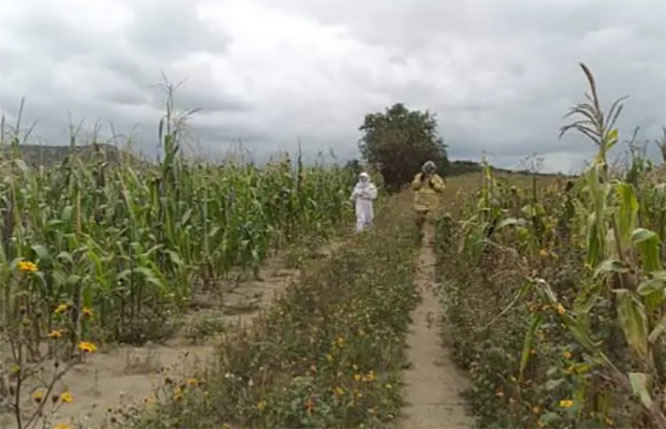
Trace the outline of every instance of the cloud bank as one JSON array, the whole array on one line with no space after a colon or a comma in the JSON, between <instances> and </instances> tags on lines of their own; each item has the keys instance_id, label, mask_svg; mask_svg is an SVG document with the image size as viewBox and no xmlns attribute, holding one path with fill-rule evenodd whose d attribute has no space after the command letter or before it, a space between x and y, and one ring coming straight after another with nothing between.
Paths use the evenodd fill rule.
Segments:
<instances>
[{"instance_id":1,"label":"cloud bank","mask_svg":"<svg viewBox=\"0 0 666 429\"><path fill-rule=\"evenodd\" d=\"M602 98L607 104L620 95L630 95L619 128L624 139L640 124L640 138L657 138L666 122L666 3L662 0L539 0L469 0L465 2L417 0L380 1L322 0L225 0L215 1L95 0L4 0L0 13L0 110L11 119L22 96L26 97L25 119L38 121L36 133L52 145L66 142L68 111L74 120L113 122L115 130L133 134L141 151L154 153L164 94L155 88L162 70L173 82L187 79L176 96L181 108L202 108L191 120L192 134L203 154L220 156L236 138L260 158L278 150L296 150L298 138L307 154L331 149L342 159L357 156L358 128L366 113L379 111L396 102L437 113L440 133L449 144L451 158L479 158L485 152L497 165L515 167L523 156L536 151L544 156L547 170L576 171L593 151L592 145L574 135L557 140L563 113L587 91L578 62L585 62L595 73Z\"/></svg>"}]
</instances>

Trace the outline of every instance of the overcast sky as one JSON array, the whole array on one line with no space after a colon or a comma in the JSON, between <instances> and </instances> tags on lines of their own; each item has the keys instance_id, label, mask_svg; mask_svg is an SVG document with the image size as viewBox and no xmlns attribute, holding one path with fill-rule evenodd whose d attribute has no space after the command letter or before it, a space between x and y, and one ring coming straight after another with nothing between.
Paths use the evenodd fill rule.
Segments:
<instances>
[{"instance_id":1,"label":"overcast sky","mask_svg":"<svg viewBox=\"0 0 666 429\"><path fill-rule=\"evenodd\" d=\"M204 1L144 0L0 0L0 110L11 119L22 96L26 97L25 118L38 121L36 133L50 144L64 144L69 112L75 120L114 122L116 131L134 135L144 153L153 152L163 96L152 85L160 81L160 70L173 82L188 78L176 98L181 108L201 108L192 121L193 135L207 154L219 155L238 137L259 157L279 149L294 150L298 136L307 152L332 149L341 159L357 156L358 128L367 112L379 111L396 102L435 113L452 158L479 159L484 150L497 165L514 167L522 156L537 151L545 157L547 170L577 170L592 151L590 144L572 135L558 140L558 129L569 106L581 99L587 87L577 62L586 62L595 73L602 98L608 104L617 96L630 95L620 126L621 136L628 138L634 126L642 126L641 138L656 139L666 123L666 1L662 0L391 0L230 0Z\"/></svg>"}]
</instances>

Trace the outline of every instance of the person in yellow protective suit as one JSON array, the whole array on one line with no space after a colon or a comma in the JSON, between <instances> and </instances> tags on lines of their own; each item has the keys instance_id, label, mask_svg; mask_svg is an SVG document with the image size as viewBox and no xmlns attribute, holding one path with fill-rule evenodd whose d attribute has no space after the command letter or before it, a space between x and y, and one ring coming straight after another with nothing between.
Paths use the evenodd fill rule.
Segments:
<instances>
[{"instance_id":1,"label":"person in yellow protective suit","mask_svg":"<svg viewBox=\"0 0 666 429\"><path fill-rule=\"evenodd\" d=\"M444 190L445 186L443 179L435 173L436 167L433 161L426 161L422 167L422 171L415 176L412 182L412 188L414 191L414 208L417 214L417 222L420 229L430 213L434 211L438 208L440 198L438 194Z\"/></svg>"}]
</instances>

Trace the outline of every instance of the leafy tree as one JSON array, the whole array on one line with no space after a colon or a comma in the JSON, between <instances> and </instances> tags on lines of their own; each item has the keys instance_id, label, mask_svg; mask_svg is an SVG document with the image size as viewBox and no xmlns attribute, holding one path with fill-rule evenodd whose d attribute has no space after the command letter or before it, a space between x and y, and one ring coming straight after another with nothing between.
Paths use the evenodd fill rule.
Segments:
<instances>
[{"instance_id":1,"label":"leafy tree","mask_svg":"<svg viewBox=\"0 0 666 429\"><path fill-rule=\"evenodd\" d=\"M437 135L437 124L435 116L427 111L411 111L402 104L398 103L389 108L383 113L372 113L365 116L363 125L359 129L365 133L359 143L359 148L367 163L377 165L389 190L394 191L398 190L406 183L410 182L425 161L432 160L437 164L439 173L443 174L448 165L448 160L445 145L442 138Z\"/></svg>"}]
</instances>

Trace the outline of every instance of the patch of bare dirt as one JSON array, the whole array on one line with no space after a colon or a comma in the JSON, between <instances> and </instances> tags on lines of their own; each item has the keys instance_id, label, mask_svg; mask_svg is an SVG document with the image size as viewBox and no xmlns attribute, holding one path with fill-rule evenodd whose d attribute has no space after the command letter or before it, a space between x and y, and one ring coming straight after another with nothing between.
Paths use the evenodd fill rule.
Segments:
<instances>
[{"instance_id":1,"label":"patch of bare dirt","mask_svg":"<svg viewBox=\"0 0 666 429\"><path fill-rule=\"evenodd\" d=\"M442 307L438 300L435 276L435 257L433 249L434 226L427 223L424 227L424 238L418 262L415 280L417 289L423 299L412 314L412 323L407 338L407 355L411 367L404 372L405 393L406 405L402 412L404 416L398 425L403 428L464 428L473 426L473 419L466 414L463 398L459 395L468 387L468 381L465 376L455 365L449 356L451 352L447 345L442 343L439 324L442 319Z\"/></svg>"}]
</instances>

